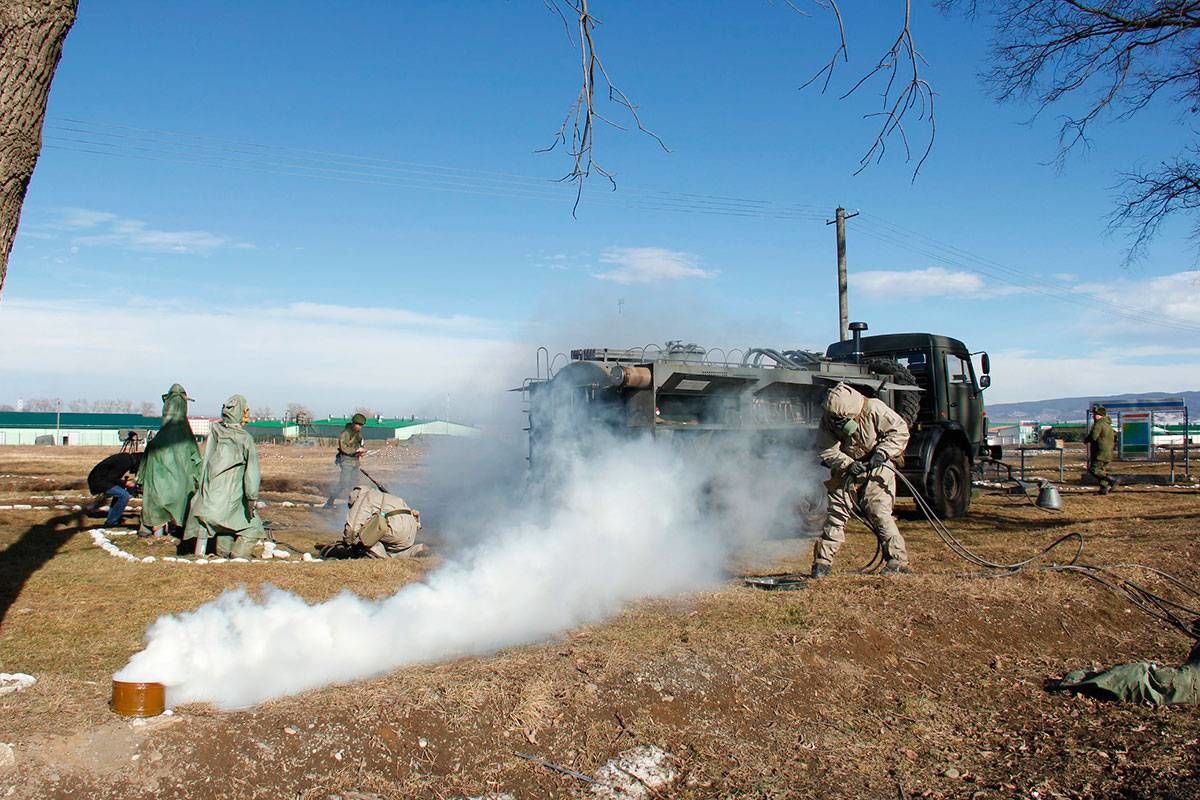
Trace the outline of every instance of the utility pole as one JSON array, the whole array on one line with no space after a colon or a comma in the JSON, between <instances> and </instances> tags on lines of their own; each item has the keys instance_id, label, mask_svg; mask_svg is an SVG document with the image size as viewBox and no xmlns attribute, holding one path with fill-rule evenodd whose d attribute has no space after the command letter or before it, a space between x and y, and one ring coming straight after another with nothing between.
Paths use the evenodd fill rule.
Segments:
<instances>
[{"instance_id":1,"label":"utility pole","mask_svg":"<svg viewBox=\"0 0 1200 800\"><path fill-rule=\"evenodd\" d=\"M836 224L836 232L839 311L839 321L840 341L846 341L850 338L848 325L849 321L848 308L848 281L846 251L845 221L859 215L857 211L851 214L847 215L844 208L839 206L835 211L835 219L825 224Z\"/></svg>"}]
</instances>

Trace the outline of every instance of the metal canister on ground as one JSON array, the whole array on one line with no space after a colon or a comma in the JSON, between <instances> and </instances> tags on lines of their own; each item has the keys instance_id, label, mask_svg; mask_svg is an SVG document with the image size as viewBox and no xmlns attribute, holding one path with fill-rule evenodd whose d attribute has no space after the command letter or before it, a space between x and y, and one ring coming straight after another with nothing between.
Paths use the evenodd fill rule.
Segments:
<instances>
[{"instance_id":1,"label":"metal canister on ground","mask_svg":"<svg viewBox=\"0 0 1200 800\"><path fill-rule=\"evenodd\" d=\"M151 717L161 715L165 709L165 688L162 683L152 682L128 682L114 680L110 705L113 711L120 715L130 717Z\"/></svg>"}]
</instances>

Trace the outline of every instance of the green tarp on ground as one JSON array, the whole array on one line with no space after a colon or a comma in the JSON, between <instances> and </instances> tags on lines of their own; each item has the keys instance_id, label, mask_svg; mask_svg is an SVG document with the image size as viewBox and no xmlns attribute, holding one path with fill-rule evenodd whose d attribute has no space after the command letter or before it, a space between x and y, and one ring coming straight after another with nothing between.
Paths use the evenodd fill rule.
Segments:
<instances>
[{"instance_id":1,"label":"green tarp on ground","mask_svg":"<svg viewBox=\"0 0 1200 800\"><path fill-rule=\"evenodd\" d=\"M1138 662L1116 666L1098 673L1075 669L1051 688L1079 692L1103 699L1155 705L1200 704L1200 642L1192 650L1187 662L1179 667L1166 667L1148 662Z\"/></svg>"}]
</instances>

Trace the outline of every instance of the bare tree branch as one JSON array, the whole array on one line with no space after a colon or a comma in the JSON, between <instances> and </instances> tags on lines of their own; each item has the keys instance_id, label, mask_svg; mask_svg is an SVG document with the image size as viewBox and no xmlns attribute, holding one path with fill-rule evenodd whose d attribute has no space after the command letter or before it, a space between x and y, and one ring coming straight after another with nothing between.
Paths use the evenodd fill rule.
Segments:
<instances>
[{"instance_id":1,"label":"bare tree branch","mask_svg":"<svg viewBox=\"0 0 1200 800\"><path fill-rule=\"evenodd\" d=\"M880 125L874 138L861 159L855 174L859 174L871 164L880 162L886 153L888 141L894 137L900 140L907 162L911 162L913 153L904 124L906 119L915 119L928 127L928 136L913 171L914 182L931 152L936 135L935 96L931 85L923 78L921 69L925 62L916 46L911 27L912 0L902 0L903 14L900 28L893 42L876 63L840 96L844 100L878 79L883 83L880 92L881 110L864 116L868 119L879 119ZM838 32L837 44L828 62L801 86L801 91L823 78L821 92L826 93L839 62L848 63L849 59L844 18L836 0L812 0L819 6L828 10L836 21Z\"/></svg>"},{"instance_id":2,"label":"bare tree branch","mask_svg":"<svg viewBox=\"0 0 1200 800\"><path fill-rule=\"evenodd\" d=\"M1128 121L1159 98L1175 103L1182 116L1200 111L1200 0L939 0L942 8L973 13L980 7L993 13L994 35L990 67L984 77L999 101L1022 99L1034 103L1036 117L1053 108L1076 104L1079 109L1060 116L1055 162L1061 169L1073 151L1088 147L1091 130L1099 120ZM1112 227L1129 232L1128 260L1141 256L1167 216L1200 210L1200 168L1200 151L1194 143L1182 154L1149 171L1130 171L1122 174L1117 208L1110 217Z\"/></svg>"},{"instance_id":3,"label":"bare tree branch","mask_svg":"<svg viewBox=\"0 0 1200 800\"><path fill-rule=\"evenodd\" d=\"M563 144L573 161L572 169L560 180L576 184L576 196L571 215L576 215L586 180L595 172L608 180L614 191L616 186L615 177L594 159L595 122L599 121L620 130L627 130L623 126L601 114L596 107L595 96L598 75L607 94L608 101L624 109L632 119L637 129L655 140L666 153L671 151L657 134L645 127L638 112L638 106L614 83L596 49L594 31L599 21L589 13L588 0L544 0L545 4L566 22L568 14L577 19L579 36L577 45L567 24L568 41L580 51L581 87L552 143L537 152L548 152Z\"/></svg>"},{"instance_id":4,"label":"bare tree branch","mask_svg":"<svg viewBox=\"0 0 1200 800\"><path fill-rule=\"evenodd\" d=\"M1158 168L1149 172L1129 172L1121 175L1121 190L1117 207L1110 217L1111 226L1128 230L1130 235L1129 261L1141 256L1165 219L1178 212L1195 212L1200 209L1200 147L1193 145L1187 149L1186 154L1160 164ZM1200 219L1193 223L1191 235L1194 242L1200 245Z\"/></svg>"}]
</instances>

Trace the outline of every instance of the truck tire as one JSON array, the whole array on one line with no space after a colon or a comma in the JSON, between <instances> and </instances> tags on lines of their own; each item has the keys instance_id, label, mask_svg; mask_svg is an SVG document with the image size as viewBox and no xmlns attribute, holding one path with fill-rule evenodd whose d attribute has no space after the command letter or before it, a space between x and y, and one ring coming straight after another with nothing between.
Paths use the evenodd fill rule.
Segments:
<instances>
[{"instance_id":1,"label":"truck tire","mask_svg":"<svg viewBox=\"0 0 1200 800\"><path fill-rule=\"evenodd\" d=\"M971 477L967 455L956 443L944 443L935 453L927 481L925 496L939 517L943 519L952 519L965 516L969 508L971 496Z\"/></svg>"},{"instance_id":2,"label":"truck tire","mask_svg":"<svg viewBox=\"0 0 1200 800\"><path fill-rule=\"evenodd\" d=\"M917 380L910 370L906 367L893 360L884 358L865 358L861 363L874 373L891 377L892 382L903 385L917 385ZM894 409L904 420L911 430L916 420L920 409L921 395L916 392L896 392L896 404Z\"/></svg>"}]
</instances>

